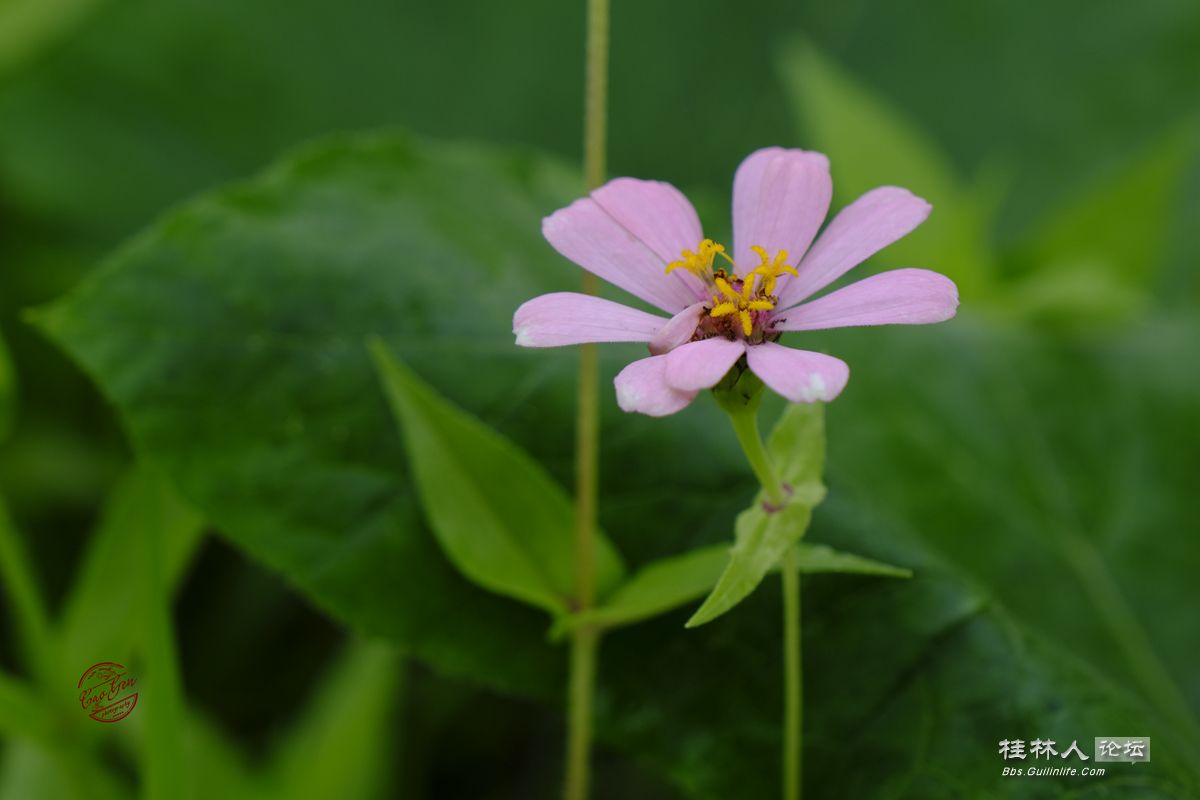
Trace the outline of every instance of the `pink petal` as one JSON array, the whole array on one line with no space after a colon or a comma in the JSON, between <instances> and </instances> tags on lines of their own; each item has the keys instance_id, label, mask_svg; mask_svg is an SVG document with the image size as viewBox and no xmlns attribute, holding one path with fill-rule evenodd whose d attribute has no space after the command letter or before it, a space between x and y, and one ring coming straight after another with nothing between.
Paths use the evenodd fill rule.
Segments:
<instances>
[{"instance_id":1,"label":"pink petal","mask_svg":"<svg viewBox=\"0 0 1200 800\"><path fill-rule=\"evenodd\" d=\"M652 354L657 355L664 354L690 341L700 320L706 309L706 302L702 301L693 304L677 314L661 328L649 342L649 349Z\"/></svg>"},{"instance_id":2,"label":"pink petal","mask_svg":"<svg viewBox=\"0 0 1200 800\"><path fill-rule=\"evenodd\" d=\"M820 153L775 147L759 150L747 157L738 168L734 181L733 205L734 258L743 273L757 266L760 260L750 248L757 245L770 251L772 258L777 250L786 249L789 255L788 263L794 265L801 259L820 227L829 209L832 189L828 159Z\"/></svg>"},{"instance_id":3,"label":"pink petal","mask_svg":"<svg viewBox=\"0 0 1200 800\"><path fill-rule=\"evenodd\" d=\"M665 416L683 409L694 399L696 392L683 392L668 386L665 381L666 356L652 356L631 363L616 376L614 383L620 408L627 412L636 412L654 416Z\"/></svg>"},{"instance_id":4,"label":"pink petal","mask_svg":"<svg viewBox=\"0 0 1200 800\"><path fill-rule=\"evenodd\" d=\"M871 276L817 299L783 311L772 324L775 330L796 331L843 327L891 324L921 324L941 322L955 316L959 296L955 284L943 275L928 270L908 268L890 271Z\"/></svg>"},{"instance_id":5,"label":"pink petal","mask_svg":"<svg viewBox=\"0 0 1200 800\"><path fill-rule=\"evenodd\" d=\"M750 369L770 388L790 401L800 403L832 400L838 396L848 381L849 369L845 362L833 357L819 353L789 348L770 342L747 347L747 358Z\"/></svg>"},{"instance_id":6,"label":"pink petal","mask_svg":"<svg viewBox=\"0 0 1200 800\"><path fill-rule=\"evenodd\" d=\"M741 340L729 340L722 337L715 337L686 344L671 351L666 357L665 375L667 384L679 390L692 392L713 387L720 381L746 350L746 344Z\"/></svg>"},{"instance_id":7,"label":"pink petal","mask_svg":"<svg viewBox=\"0 0 1200 800\"><path fill-rule=\"evenodd\" d=\"M694 250L703 237L700 221L692 205L680 191L669 183L631 178L616 178L594 191L591 196L604 210L631 233L642 241L664 261L676 260L684 248Z\"/></svg>"},{"instance_id":8,"label":"pink petal","mask_svg":"<svg viewBox=\"0 0 1200 800\"><path fill-rule=\"evenodd\" d=\"M930 203L899 187L879 187L861 196L838 214L798 265L799 277L784 279L781 285L779 308L786 308L796 304L834 281L872 255L911 232L927 218L931 210Z\"/></svg>"},{"instance_id":9,"label":"pink petal","mask_svg":"<svg viewBox=\"0 0 1200 800\"><path fill-rule=\"evenodd\" d=\"M521 305L514 314L513 327L517 345L529 347L550 347L592 342L648 342L666 324L667 320L609 300L577 293L562 292L546 294L532 299Z\"/></svg>"},{"instance_id":10,"label":"pink petal","mask_svg":"<svg viewBox=\"0 0 1200 800\"><path fill-rule=\"evenodd\" d=\"M543 235L559 253L605 280L667 312L673 314L701 298L683 279L665 272L667 262L647 244L620 223L593 198L579 199L543 220ZM669 206L663 213L673 213Z\"/></svg>"}]
</instances>

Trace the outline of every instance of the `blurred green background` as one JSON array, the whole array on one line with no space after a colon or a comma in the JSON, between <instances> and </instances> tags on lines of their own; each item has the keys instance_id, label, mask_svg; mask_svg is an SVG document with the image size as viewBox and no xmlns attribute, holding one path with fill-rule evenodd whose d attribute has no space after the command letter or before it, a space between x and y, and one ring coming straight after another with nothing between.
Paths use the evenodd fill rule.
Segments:
<instances>
[{"instance_id":1,"label":"blurred green background","mask_svg":"<svg viewBox=\"0 0 1200 800\"><path fill-rule=\"evenodd\" d=\"M613 6L609 172L669 180L689 192L711 229L723 232L732 170L752 148L781 143L830 153L838 206L875 184L902 183L935 202L927 228L879 259L881 266L924 266L950 274L962 287L963 317L941 329L831 334L817 340L852 363L854 391L830 410L831 494L812 535L886 557L888 535L906 536L973 594L1005 607L1019 624L1082 655L1088 668L1174 721L1183 753L1200 704L1197 607L1200 357L1200 160L1198 156L1200 5L1188 0L1027 3L624 3ZM17 377L11 429L0 448L0 489L55 617L72 607L97 518L132 457L128 433L171 479L220 533L182 547L174 619L186 699L251 770L304 757L304 732L338 729L313 698L387 712L342 722L365 737L360 796L495 798L552 796L561 740L555 668L491 682L415 646L412 661L350 638L345 628L410 644L315 577L264 555L263 521L224 510L264 491L243 474L242 454L210 458L187 447L187 408L203 418L203 384L222 374L219 353L192 379L181 363L152 408L105 380L105 366L153 349L147 326L172 320L179 295L147 289L147 309L113 304L56 338L98 377L92 380L22 314L68 293L109 253L187 198L258 174L283 153L319 135L398 126L424 137L534 148L575 164L581 139L583 4L535 0L521 4L190 0L0 0L0 335ZM749 488L706 410L686 421L613 420L605 524L635 561L722 536ZM479 206L454 218L494 241L505 266L492 304L469 323L507 348L504 314L538 290L573 287L576 275L537 242L536 218L574 190L557 171L541 186L539 155L527 167L508 165L530 207L488 218L487 199L510 197L489 171L473 200L471 166L455 166L456 187L439 186L437 171L416 173L431 202ZM721 726L685 697L637 717L637 702L655 708L652 669L643 696L607 689L609 724L598 759L599 797L723 797L753 765L703 772L714 742L679 737L679 750L656 755L649 742L676 735L653 724L661 715ZM957 730L963 750L938 756L936 738L922 758L937 766L898 780L916 756L846 740L843 751L826 744L827 796L1031 796L996 779L995 742L1022 730ZM518 379L470 387L434 354L418 365L440 389L529 447L569 482L569 354L545 378L527 358ZM1038 737L1060 698L1023 707L1035 679L1051 695L1066 688L1042 674L1020 685L978 676L1004 661L983 646L918 685L961 688L916 716L878 723L896 739L915 735L911 720L987 716L1010 701ZM842 616L901 603L855 579L846 590L809 587L810 651ZM355 305L276 270L258 289L303 317L355 322ZM16 736L0 748L0 798L53 797L62 787L38 783L38 747ZM174 236L170 222L119 257L128 272L161 289L172 260L144 255ZM661 476L657 461L711 434L721 455L704 475ZM369 179L341 199L338 232L380 224ZM627 464L644 485L673 484L685 510L626 497L615 473ZM420 245L375 268L473 275L471 264L420 263ZM733 656L733 622L705 646L754 671L776 668L775 655ZM187 330L223 341L254 325L196 312ZM26 675L10 613L0 616L0 669ZM1194 767L1144 790L1146 796L1194 796ZM815 704L845 665L817 656L809 681ZM848 699L841 713L809 723L833 738L861 725ZM681 530L657 541L633 521L682 519ZM525 286L508 260L529 253L543 265ZM502 400L506 385L546 412L543 420ZM858 637L881 643L910 634L892 622ZM861 785L850 780L854 751L876 760ZM374 243L376 256L407 245L403 229ZM389 435L356 427L371 415L345 412L353 438ZM320 158L284 181L323 181ZM268 179L258 185L282 208L292 195ZM987 766L955 783L949 778L969 757ZM1076 736L1143 735L1141 730L1091 730L1076 724ZM118 756L117 785L137 771L128 754ZM125 752L91 733L78 747ZM113 336L103 359L79 342ZM678 664L694 659L683 638L670 640ZM251 482L235 492L214 487L222 475ZM930 597L928 615L949 614L955 603ZM721 482L747 490L736 498L713 497ZM515 218L531 228L510 238L500 223ZM860 675L865 684L900 693L882 676ZM543 676L543 691L502 690ZM769 732L763 738L743 746L775 755ZM337 696L339 667L358 695ZM402 293L403 281L380 278L373 287ZM220 420L204 419L194 435L212 435ZM847 633L837 653L860 660ZM775 613L770 598L743 614ZM236 434L252 441L258 430L249 420ZM1071 713L1094 701L1082 688ZM0 363L0 403L11 400Z\"/></svg>"}]
</instances>

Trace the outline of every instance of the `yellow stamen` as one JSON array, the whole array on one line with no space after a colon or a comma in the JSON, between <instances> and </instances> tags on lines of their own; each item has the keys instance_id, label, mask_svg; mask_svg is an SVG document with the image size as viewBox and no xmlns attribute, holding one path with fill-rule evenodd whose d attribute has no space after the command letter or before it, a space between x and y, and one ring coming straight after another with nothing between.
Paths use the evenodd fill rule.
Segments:
<instances>
[{"instance_id":1,"label":"yellow stamen","mask_svg":"<svg viewBox=\"0 0 1200 800\"><path fill-rule=\"evenodd\" d=\"M739 316L741 320L744 333L748 337L753 333L753 324L750 312L746 310L739 310Z\"/></svg>"},{"instance_id":2,"label":"yellow stamen","mask_svg":"<svg viewBox=\"0 0 1200 800\"><path fill-rule=\"evenodd\" d=\"M760 266L751 271L748 276L761 275L761 286L763 294L768 295L773 294L777 278L784 273L794 276L798 276L797 270L792 266L786 264L789 253L785 250L778 250L773 261L769 256L768 252L762 247L756 245L751 248L760 258L761 262Z\"/></svg>"},{"instance_id":3,"label":"yellow stamen","mask_svg":"<svg viewBox=\"0 0 1200 800\"><path fill-rule=\"evenodd\" d=\"M712 273L712 265L716 255L720 255L732 264L732 260L725 252L724 246L710 239L704 239L699 244L696 252L684 249L681 253L681 260L671 261L666 268L666 273L670 273L676 269L683 268L702 278Z\"/></svg>"},{"instance_id":4,"label":"yellow stamen","mask_svg":"<svg viewBox=\"0 0 1200 800\"><path fill-rule=\"evenodd\" d=\"M721 277L716 277L715 282L716 286L720 292L728 298L736 303L743 299L743 295L736 291L726 279Z\"/></svg>"},{"instance_id":5,"label":"yellow stamen","mask_svg":"<svg viewBox=\"0 0 1200 800\"><path fill-rule=\"evenodd\" d=\"M714 304L709 316L718 317L729 315L737 312L738 308L734 303L728 302L716 302L717 298L714 297Z\"/></svg>"}]
</instances>

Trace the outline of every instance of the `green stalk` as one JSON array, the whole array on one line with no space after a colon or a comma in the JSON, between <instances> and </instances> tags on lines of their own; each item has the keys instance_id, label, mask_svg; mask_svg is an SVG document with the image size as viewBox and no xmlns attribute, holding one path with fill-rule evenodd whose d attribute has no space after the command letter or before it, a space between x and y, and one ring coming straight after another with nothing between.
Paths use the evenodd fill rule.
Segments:
<instances>
[{"instance_id":1,"label":"green stalk","mask_svg":"<svg viewBox=\"0 0 1200 800\"><path fill-rule=\"evenodd\" d=\"M575 605L577 611L584 611L594 604L594 557L597 510L599 414L598 401L598 359L595 345L585 343L580 349L577 384L576 456ZM571 649L567 705L568 721L564 794L565 800L587 800L590 787L590 755L592 735L592 702L594 693L599 632L586 626L574 631ZM609 17L609 0L587 0L586 78L584 126L584 177L588 189L596 188L604 181L606 144ZM584 272L583 292L597 294L599 281L590 272Z\"/></svg>"},{"instance_id":2,"label":"green stalk","mask_svg":"<svg viewBox=\"0 0 1200 800\"><path fill-rule=\"evenodd\" d=\"M802 795L802 717L803 713L801 631L800 576L793 549L788 549L780 562L783 585L783 653L785 706L782 757L783 800L799 800ZM729 414L735 433L751 467L762 487L769 503L777 507L782 506L786 499L783 487L771 463L760 433L757 421L757 402L753 401L744 406L723 401L722 406Z\"/></svg>"},{"instance_id":3,"label":"green stalk","mask_svg":"<svg viewBox=\"0 0 1200 800\"><path fill-rule=\"evenodd\" d=\"M800 574L793 549L789 548L783 557L781 568L783 587L784 621L784 663L785 703L783 756L783 800L799 800L802 794L802 750L803 710L802 678Z\"/></svg>"}]
</instances>

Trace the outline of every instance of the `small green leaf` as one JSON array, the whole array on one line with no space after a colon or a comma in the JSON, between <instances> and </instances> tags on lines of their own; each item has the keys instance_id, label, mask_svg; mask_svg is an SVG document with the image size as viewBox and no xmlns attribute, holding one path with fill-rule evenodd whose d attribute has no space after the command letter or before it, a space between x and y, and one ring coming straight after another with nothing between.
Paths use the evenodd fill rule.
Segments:
<instances>
[{"instance_id":1,"label":"small green leaf","mask_svg":"<svg viewBox=\"0 0 1200 800\"><path fill-rule=\"evenodd\" d=\"M511 442L445 400L392 357L381 340L371 340L370 347L393 410L401 426L419 495L433 530L446 555L465 576L485 588L558 614L567 612L574 585L574 509L570 500L539 464ZM624 571L618 553L605 538L596 538L596 590L601 597L619 583Z\"/></svg>"},{"instance_id":2,"label":"small green leaf","mask_svg":"<svg viewBox=\"0 0 1200 800\"><path fill-rule=\"evenodd\" d=\"M811 519L812 507L798 502L789 502L779 512L768 514L759 506L748 509L739 514L736 523L736 543L730 553L729 561L716 586L700 608L686 623L686 627L696 627L706 623L727 612L751 594L763 579L777 564L787 549L803 536Z\"/></svg>"},{"instance_id":3,"label":"small green leaf","mask_svg":"<svg viewBox=\"0 0 1200 800\"><path fill-rule=\"evenodd\" d=\"M728 547L723 544L701 548L679 555L658 560L647 564L614 590L603 604L586 612L564 617L557 622L551 633L552 637L560 636L582 624L592 624L610 628L631 624L663 614L703 595L714 586L728 559Z\"/></svg>"},{"instance_id":4,"label":"small green leaf","mask_svg":"<svg viewBox=\"0 0 1200 800\"><path fill-rule=\"evenodd\" d=\"M797 563L800 571L804 573L836 573L870 575L903 578L912 578L911 570L853 554L838 551L825 545L799 543L796 547Z\"/></svg>"},{"instance_id":5,"label":"small green leaf","mask_svg":"<svg viewBox=\"0 0 1200 800\"><path fill-rule=\"evenodd\" d=\"M764 504L767 496L760 490L752 505L738 516L735 525L735 544L730 553L728 564L712 592L701 607L687 623L688 628L704 624L731 609L748 596L777 564L785 552L804 535L810 521L812 509L824 498L825 490L821 480L825 459L824 405L817 403L788 405L769 437L767 449L776 473L790 492L787 504L776 513L767 513Z\"/></svg>"},{"instance_id":6,"label":"small green leaf","mask_svg":"<svg viewBox=\"0 0 1200 800\"><path fill-rule=\"evenodd\" d=\"M889 184L907 188L931 202L935 210L929 220L911 234L885 250L888 264L929 266L954 278L964 297L976 300L985 294L992 270L987 237L993 203L987 183L969 188L934 141L909 120L811 44L797 40L780 51L779 68L793 111L801 128L808 134L806 146L823 151L830 157L837 203L843 206L870 189Z\"/></svg>"}]
</instances>

